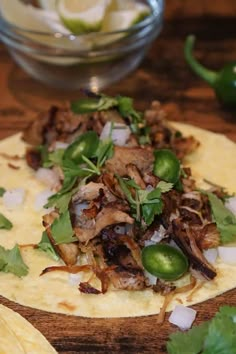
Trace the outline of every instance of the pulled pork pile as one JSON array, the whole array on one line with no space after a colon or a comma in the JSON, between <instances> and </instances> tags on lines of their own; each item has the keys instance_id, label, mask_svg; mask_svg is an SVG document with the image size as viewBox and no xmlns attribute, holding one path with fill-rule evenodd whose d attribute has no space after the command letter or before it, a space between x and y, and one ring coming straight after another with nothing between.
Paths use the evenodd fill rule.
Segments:
<instances>
[{"instance_id":1,"label":"pulled pork pile","mask_svg":"<svg viewBox=\"0 0 236 354\"><path fill-rule=\"evenodd\" d=\"M65 266L55 268L74 273L81 271L92 271L101 282L101 291L94 287L88 282L80 283L80 292L96 294L107 291L109 286L119 289L138 290L149 288L162 293L167 293L173 289L170 283L157 278L153 284L145 272L140 253L144 247L157 242L171 244L180 249L188 259L190 272L195 276L199 276L212 280L216 275L216 271L204 256L203 250L219 246L220 235L213 220L208 197L197 190L189 168L184 168L181 162L180 189L174 186L160 196L162 210L154 215L150 223L146 222L141 213L134 212L134 207L130 202L130 198L135 198L135 191L153 191L162 180L153 173L154 150L169 149L173 151L180 161L188 154L195 150L199 144L193 137L185 137L168 124L158 102L153 102L149 110L145 111L143 118L148 129L149 143L141 145L136 134L131 130L126 142L121 145L113 140L113 153L106 158L98 173L90 174L84 178L79 175L73 180L72 187L67 189L62 196L69 196L67 204L73 233L73 242L58 243L53 234L53 224L65 212L56 204L51 212L43 217L43 223L51 244L64 262ZM131 125L130 120L115 108L99 111L83 113L75 113L69 108L52 107L48 112L42 114L29 125L22 138L32 146L27 151L26 157L28 165L35 170L45 168L42 147L50 154L56 151L58 144L66 150L79 137L89 131L93 131L100 137L107 123L112 122L113 126L120 124L129 129ZM66 179L65 167L59 163L55 162L48 167L58 175L60 183L55 190L60 194ZM129 197L122 186L121 179L126 182L130 182ZM85 261L81 264L77 261L82 257ZM89 159L94 163L95 157ZM53 270L47 268L45 272Z\"/></svg>"}]
</instances>

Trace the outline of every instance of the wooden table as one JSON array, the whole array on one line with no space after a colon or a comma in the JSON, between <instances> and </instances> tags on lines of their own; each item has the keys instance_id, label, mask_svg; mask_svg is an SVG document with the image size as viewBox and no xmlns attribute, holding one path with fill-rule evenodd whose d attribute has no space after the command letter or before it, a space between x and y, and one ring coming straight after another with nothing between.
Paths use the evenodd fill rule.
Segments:
<instances>
[{"instance_id":1,"label":"wooden table","mask_svg":"<svg viewBox=\"0 0 236 354\"><path fill-rule=\"evenodd\" d=\"M194 32L198 37L196 53L205 65L214 69L222 67L225 62L236 60L236 0L217 0L213 2L202 0L167 0L165 26L161 35L156 41L146 58L138 70L119 83L109 88L106 92L113 94L120 93L134 97L139 108L144 108L154 99L159 99L165 106L173 120L179 120L218 132L224 133L236 142L236 112L230 112L223 109L216 100L212 90L189 70L183 58L183 42L186 35ZM1 298L1 302L17 311L24 316L43 333L57 350L61 353L145 353L165 353L165 345L168 335L177 329L167 322L160 328L156 323L156 316L140 318L118 319L87 319L47 313L23 307ZM66 93L48 88L34 81L21 71L13 62L3 46L0 46L0 137L2 138L24 128L35 113L49 106L62 100L75 98L78 94L74 92ZM236 289L217 298L193 307L198 310L197 323L205 320L212 316L221 304L236 304Z\"/></svg>"}]
</instances>

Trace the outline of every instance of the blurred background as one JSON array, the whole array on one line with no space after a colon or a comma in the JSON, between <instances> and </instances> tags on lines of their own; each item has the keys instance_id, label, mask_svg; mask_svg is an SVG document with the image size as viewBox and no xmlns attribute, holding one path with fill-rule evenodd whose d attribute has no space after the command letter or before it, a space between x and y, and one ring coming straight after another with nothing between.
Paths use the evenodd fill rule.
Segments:
<instances>
[{"instance_id":1,"label":"blurred background","mask_svg":"<svg viewBox=\"0 0 236 354\"><path fill-rule=\"evenodd\" d=\"M206 67L216 70L222 68L225 63L236 60L236 0L217 0L213 1L199 0L166 0L165 5L164 25L161 33L151 46L144 59L138 68L120 81L108 87L105 92L109 94L116 94L121 93L135 98L137 107L141 109L145 107L154 99L160 100L168 112L172 115L172 119L186 121L197 125L200 119L205 122L205 127L221 132L220 121L225 120L225 133L233 137L235 114L222 109L215 97L213 90L201 79L191 71L184 58L183 49L184 41L187 35L193 33L197 38L195 49L195 55ZM4 136L17 129L22 129L26 124L26 120L19 119L19 117L26 117L31 120L33 114L51 105L74 99L81 95L80 90L68 91L63 91L48 87L36 81L22 71L13 61L6 50L4 45L0 43L0 87L2 94L0 110L0 118L6 118L6 129Z\"/></svg>"}]
</instances>

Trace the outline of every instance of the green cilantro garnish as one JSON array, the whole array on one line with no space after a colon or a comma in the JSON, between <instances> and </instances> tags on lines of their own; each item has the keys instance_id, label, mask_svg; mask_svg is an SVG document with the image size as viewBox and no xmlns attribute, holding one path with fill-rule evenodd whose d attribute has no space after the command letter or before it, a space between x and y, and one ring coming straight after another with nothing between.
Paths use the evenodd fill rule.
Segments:
<instances>
[{"instance_id":1,"label":"green cilantro garnish","mask_svg":"<svg viewBox=\"0 0 236 354\"><path fill-rule=\"evenodd\" d=\"M28 268L26 264L24 262L21 255L18 245L16 245L13 249L9 250L6 249L1 246L0 247L0 271L2 271L6 273L10 273L14 274L19 277L24 276L28 274Z\"/></svg>"},{"instance_id":2,"label":"green cilantro garnish","mask_svg":"<svg viewBox=\"0 0 236 354\"><path fill-rule=\"evenodd\" d=\"M98 98L94 98L82 99L71 104L71 108L74 113L79 114L90 113L98 111L102 111L112 109L117 109L121 116L125 118L129 119L131 131L139 137L139 142L141 145L150 143L149 130L143 117L143 114L135 110L133 106L133 100L129 97L121 96L111 97L104 95Z\"/></svg>"},{"instance_id":3,"label":"green cilantro garnish","mask_svg":"<svg viewBox=\"0 0 236 354\"><path fill-rule=\"evenodd\" d=\"M62 165L63 158L65 150L66 149L58 149L52 152L47 155L47 160L43 162L43 167L48 168L55 166L55 165L60 166Z\"/></svg>"},{"instance_id":4,"label":"green cilantro garnish","mask_svg":"<svg viewBox=\"0 0 236 354\"><path fill-rule=\"evenodd\" d=\"M41 240L37 246L37 248L45 252L51 257L55 260L58 261L60 258L54 249L49 239L46 231L45 230L42 234L42 236Z\"/></svg>"},{"instance_id":5,"label":"green cilantro garnish","mask_svg":"<svg viewBox=\"0 0 236 354\"><path fill-rule=\"evenodd\" d=\"M236 217L230 210L226 208L223 202L214 194L210 192L205 192L205 194L207 194L210 204L213 217L221 236L221 243L224 244L236 241Z\"/></svg>"},{"instance_id":6,"label":"green cilantro garnish","mask_svg":"<svg viewBox=\"0 0 236 354\"><path fill-rule=\"evenodd\" d=\"M151 191L143 190L136 184L134 180L128 180L124 179L117 175L115 176L118 180L121 188L127 199L130 204L131 208L133 212L133 215L137 221L141 222L142 217L147 225L149 225L153 222L155 216L161 214L163 207L163 203L161 199L161 194L169 191L173 187L173 183L168 183L163 181L159 182L155 189ZM133 197L130 187L135 191L135 197Z\"/></svg>"},{"instance_id":7,"label":"green cilantro garnish","mask_svg":"<svg viewBox=\"0 0 236 354\"><path fill-rule=\"evenodd\" d=\"M68 210L67 210L56 219L54 221L52 225L51 226L51 232L56 244L67 243L69 243L74 242L78 240L74 235L74 231L71 224L70 215Z\"/></svg>"},{"instance_id":8,"label":"green cilantro garnish","mask_svg":"<svg viewBox=\"0 0 236 354\"><path fill-rule=\"evenodd\" d=\"M114 146L111 139L102 140L100 142L95 132L90 132L81 136L67 148L64 152L60 162L64 177L63 185L60 191L49 198L48 202L45 206L46 208L53 207L57 207L61 213L66 211L71 198L78 188L76 185L78 179L82 179L80 186L87 179L94 175L101 175L101 169L106 161L113 156ZM86 144L90 145L87 148Z\"/></svg>"},{"instance_id":9,"label":"green cilantro garnish","mask_svg":"<svg viewBox=\"0 0 236 354\"><path fill-rule=\"evenodd\" d=\"M198 326L195 326L187 332L178 332L171 335L168 343L167 344L167 350L169 354L236 354L236 325L235 321L236 311L236 307L223 306L213 319Z\"/></svg>"},{"instance_id":10,"label":"green cilantro garnish","mask_svg":"<svg viewBox=\"0 0 236 354\"><path fill-rule=\"evenodd\" d=\"M9 230L13 227L13 225L10 220L8 220L1 212L0 215L0 229L4 229Z\"/></svg>"},{"instance_id":11,"label":"green cilantro garnish","mask_svg":"<svg viewBox=\"0 0 236 354\"><path fill-rule=\"evenodd\" d=\"M6 191L5 188L1 187L0 188L0 197L2 197Z\"/></svg>"}]
</instances>

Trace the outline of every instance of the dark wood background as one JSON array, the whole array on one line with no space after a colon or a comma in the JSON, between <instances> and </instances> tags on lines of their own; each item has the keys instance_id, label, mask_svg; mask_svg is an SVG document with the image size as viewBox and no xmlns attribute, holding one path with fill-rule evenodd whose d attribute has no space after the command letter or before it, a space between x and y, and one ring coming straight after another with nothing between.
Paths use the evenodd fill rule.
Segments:
<instances>
[{"instance_id":1,"label":"dark wood background","mask_svg":"<svg viewBox=\"0 0 236 354\"><path fill-rule=\"evenodd\" d=\"M224 133L236 142L236 112L226 110L221 107L215 98L213 91L200 79L189 70L183 58L183 42L186 35L190 33L196 34L198 39L196 49L196 54L207 67L214 69L220 68L227 62L236 60L236 0L216 0L212 1L202 0L166 0L166 17L164 29L161 35L155 42L139 69L120 82L107 89L107 93L114 94L120 93L134 97L139 108L145 108L154 99L158 99L162 102L172 119L194 124L213 131ZM4 304L19 312L44 334L59 353L153 353L165 353L165 345L168 335L177 329L166 321L161 328L156 322L157 316L123 319L87 319L47 313L17 305L0 297L0 301ZM36 113L59 101L77 98L77 92L67 93L45 87L31 79L14 64L3 45L0 45L0 139L23 129ZM216 311L221 304L236 304L236 289L210 301L193 307L198 310L197 323L210 318Z\"/></svg>"}]
</instances>

